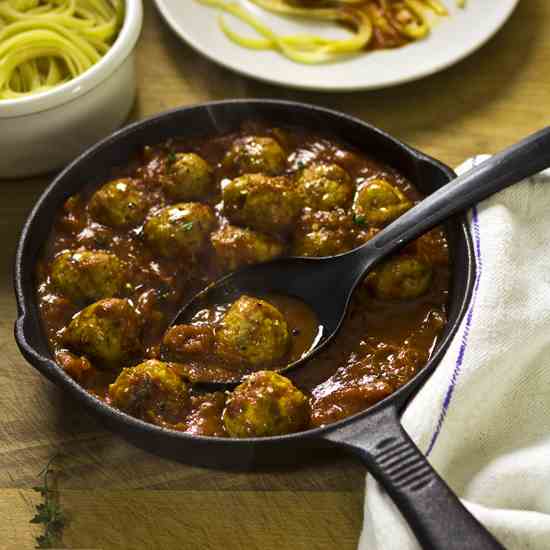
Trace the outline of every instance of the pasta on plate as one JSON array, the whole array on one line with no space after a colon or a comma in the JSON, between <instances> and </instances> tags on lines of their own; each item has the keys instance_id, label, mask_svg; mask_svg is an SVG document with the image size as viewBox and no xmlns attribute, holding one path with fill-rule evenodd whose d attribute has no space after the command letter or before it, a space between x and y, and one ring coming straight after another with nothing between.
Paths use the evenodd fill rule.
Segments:
<instances>
[{"instance_id":1,"label":"pasta on plate","mask_svg":"<svg viewBox=\"0 0 550 550\"><path fill-rule=\"evenodd\" d=\"M0 100L15 99L48 90L79 76L100 60L113 44L120 30L124 16L124 0L1 0L0 5Z\"/></svg>"},{"instance_id":2,"label":"pasta on plate","mask_svg":"<svg viewBox=\"0 0 550 550\"><path fill-rule=\"evenodd\" d=\"M216 8L236 18L250 26L259 36L254 38L242 35L233 30L224 17L219 17L220 28L230 40L243 47L256 50L275 50L295 62L307 64L315 64L331 61L366 50L395 48L425 37L430 33L433 17L449 15L445 5L439 0L248 0L253 4L270 12L299 18L334 22L343 26L352 31L352 36L344 39L332 39L310 34L301 34L282 36L277 34L240 4L230 0L196 0L205 5ZM466 0L456 0L458 6L464 7Z\"/></svg>"}]
</instances>

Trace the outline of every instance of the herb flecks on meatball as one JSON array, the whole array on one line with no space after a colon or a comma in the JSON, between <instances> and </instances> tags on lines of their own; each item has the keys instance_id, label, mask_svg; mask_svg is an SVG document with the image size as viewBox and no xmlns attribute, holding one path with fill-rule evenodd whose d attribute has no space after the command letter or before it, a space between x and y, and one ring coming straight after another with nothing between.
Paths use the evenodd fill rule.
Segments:
<instances>
[{"instance_id":1,"label":"herb flecks on meatball","mask_svg":"<svg viewBox=\"0 0 550 550\"><path fill-rule=\"evenodd\" d=\"M323 211L332 210L336 208L348 208L352 203L354 192L354 186L348 173L337 164L316 163L305 168L298 179L297 183L299 192L304 206Z\"/></svg>"},{"instance_id":2,"label":"herb flecks on meatball","mask_svg":"<svg viewBox=\"0 0 550 550\"><path fill-rule=\"evenodd\" d=\"M163 257L174 258L182 257L193 258L202 252L207 245L209 235L216 223L214 213L209 206L198 203L180 203L164 208L148 219L144 227L145 240L153 251Z\"/></svg>"},{"instance_id":3,"label":"herb flecks on meatball","mask_svg":"<svg viewBox=\"0 0 550 550\"><path fill-rule=\"evenodd\" d=\"M367 283L378 298L388 300L408 300L416 298L424 294L428 290L432 277L432 269L429 263L422 259L412 256L400 256L391 259L386 262L367 278Z\"/></svg>"},{"instance_id":4,"label":"herb flecks on meatball","mask_svg":"<svg viewBox=\"0 0 550 550\"><path fill-rule=\"evenodd\" d=\"M243 228L231 225L226 225L211 235L211 242L215 251L218 262L224 271L234 271L241 267L264 262L272 260L282 255L284 248L283 244L277 239L268 235L247 228Z\"/></svg>"},{"instance_id":5,"label":"herb flecks on meatball","mask_svg":"<svg viewBox=\"0 0 550 550\"><path fill-rule=\"evenodd\" d=\"M123 291L127 276L127 267L115 254L104 251L97 251L81 250L71 251L67 250L57 255L52 263L51 276L53 286L63 295L74 301L90 301L117 296Z\"/></svg>"},{"instance_id":6,"label":"herb flecks on meatball","mask_svg":"<svg viewBox=\"0 0 550 550\"><path fill-rule=\"evenodd\" d=\"M134 308L129 301L124 299L111 298L99 301L87 307L75 315L62 334L62 341L72 351L83 354L97 364L107 368L119 368L141 350L140 336L141 328L141 322Z\"/></svg>"},{"instance_id":7,"label":"herb flecks on meatball","mask_svg":"<svg viewBox=\"0 0 550 550\"><path fill-rule=\"evenodd\" d=\"M226 155L223 161L223 166L240 174L261 173L271 175L275 175L280 173L285 169L287 157L280 144L275 139L268 137L248 136L236 140Z\"/></svg>"},{"instance_id":8,"label":"herb flecks on meatball","mask_svg":"<svg viewBox=\"0 0 550 550\"><path fill-rule=\"evenodd\" d=\"M91 215L95 220L105 225L117 228L127 227L137 225L143 221L147 213L149 206L144 193L134 180L127 178L112 181L104 185L96 191L90 200L88 207Z\"/></svg>"},{"instance_id":9,"label":"herb flecks on meatball","mask_svg":"<svg viewBox=\"0 0 550 550\"><path fill-rule=\"evenodd\" d=\"M367 182L360 187L356 195L353 207L357 221L364 224L375 227L380 227L388 224L394 220L412 207L412 203L399 188L382 179L376 179Z\"/></svg>"},{"instance_id":10,"label":"herb flecks on meatball","mask_svg":"<svg viewBox=\"0 0 550 550\"><path fill-rule=\"evenodd\" d=\"M229 435L237 438L276 436L299 431L307 427L309 420L309 407L307 397L292 384L290 380L272 371L260 371L247 376L229 397L223 415L224 426Z\"/></svg>"},{"instance_id":11,"label":"herb flecks on meatball","mask_svg":"<svg viewBox=\"0 0 550 550\"><path fill-rule=\"evenodd\" d=\"M195 153L179 153L174 155L174 159L169 161L167 173L162 182L165 193L171 200L182 201L199 200L204 198L211 194L215 188L212 169L204 159Z\"/></svg>"},{"instance_id":12,"label":"herb flecks on meatball","mask_svg":"<svg viewBox=\"0 0 550 550\"><path fill-rule=\"evenodd\" d=\"M112 404L121 410L143 420L159 425L173 425L182 421L189 407L189 394L187 386L173 366L167 363L152 359L133 367L123 369L114 383L109 386L109 399Z\"/></svg>"},{"instance_id":13,"label":"herb flecks on meatball","mask_svg":"<svg viewBox=\"0 0 550 550\"><path fill-rule=\"evenodd\" d=\"M232 180L223 187L223 212L233 224L247 226L258 231L274 234L284 234L291 229L301 210L301 204L299 196L292 182L287 177L270 177L260 174L247 174Z\"/></svg>"},{"instance_id":14,"label":"herb flecks on meatball","mask_svg":"<svg viewBox=\"0 0 550 550\"><path fill-rule=\"evenodd\" d=\"M288 351L290 343L289 329L282 313L275 307L266 301L248 296L241 296L237 301L233 303L224 316L219 327L216 332L216 351L226 362L240 365L244 364L252 368L269 366L282 359Z\"/></svg>"},{"instance_id":15,"label":"herb flecks on meatball","mask_svg":"<svg viewBox=\"0 0 550 550\"><path fill-rule=\"evenodd\" d=\"M349 251L354 248L353 230L353 222L350 214L340 208L329 212L306 209L297 224L294 236L292 254L297 256L316 257L331 256Z\"/></svg>"}]
</instances>

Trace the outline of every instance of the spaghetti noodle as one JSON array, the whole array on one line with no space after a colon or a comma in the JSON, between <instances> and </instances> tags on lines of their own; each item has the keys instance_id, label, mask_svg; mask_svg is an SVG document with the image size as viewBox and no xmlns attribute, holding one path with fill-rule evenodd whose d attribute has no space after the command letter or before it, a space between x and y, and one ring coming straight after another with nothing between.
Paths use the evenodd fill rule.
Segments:
<instances>
[{"instance_id":1,"label":"spaghetti noodle","mask_svg":"<svg viewBox=\"0 0 550 550\"><path fill-rule=\"evenodd\" d=\"M102 58L114 42L121 27L124 15L123 0L0 0L0 100L18 98L45 91L64 83L82 74Z\"/></svg>"},{"instance_id":2,"label":"spaghetti noodle","mask_svg":"<svg viewBox=\"0 0 550 550\"><path fill-rule=\"evenodd\" d=\"M331 39L309 34L285 36L279 35L240 5L230 0L197 0L201 3L218 9L240 20L250 26L259 36L253 38L242 35L234 31L223 16L219 16L220 27L229 39L243 47L259 50L275 50L296 62L308 64L316 64L330 61L369 49L395 48L426 37L431 29L433 16L445 16L449 13L440 0L249 0L254 4L270 12L288 16L337 22L353 32L353 36L345 39ZM456 0L459 7L464 7L466 0Z\"/></svg>"}]
</instances>

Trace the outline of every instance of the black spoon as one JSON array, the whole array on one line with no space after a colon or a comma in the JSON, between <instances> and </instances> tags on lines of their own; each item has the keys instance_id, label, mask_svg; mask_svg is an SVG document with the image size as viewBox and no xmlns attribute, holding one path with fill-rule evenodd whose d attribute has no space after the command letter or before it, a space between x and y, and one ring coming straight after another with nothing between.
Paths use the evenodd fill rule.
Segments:
<instances>
[{"instance_id":1,"label":"black spoon","mask_svg":"<svg viewBox=\"0 0 550 550\"><path fill-rule=\"evenodd\" d=\"M318 258L284 258L251 267L228 275L214 283L198 294L179 311L172 324L187 323L197 311L216 304L226 303L243 294L259 295L266 294L281 294L298 298L311 307L323 328L322 336L318 340L315 347L298 360L278 370L283 373L302 365L327 345L336 335L342 324L353 292L358 285L377 264L409 243L458 212L468 209L480 201L507 187L539 172L550 166L550 127L547 127L494 156L436 191L385 228L364 245L351 251L337 256ZM232 389L240 380L212 380L207 383L214 389Z\"/></svg>"}]
</instances>

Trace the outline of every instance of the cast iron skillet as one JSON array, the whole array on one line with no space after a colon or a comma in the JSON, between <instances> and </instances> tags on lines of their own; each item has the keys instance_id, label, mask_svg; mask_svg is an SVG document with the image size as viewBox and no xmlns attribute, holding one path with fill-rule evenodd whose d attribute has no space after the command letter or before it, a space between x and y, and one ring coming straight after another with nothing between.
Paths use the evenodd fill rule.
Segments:
<instances>
[{"instance_id":1,"label":"cast iron skillet","mask_svg":"<svg viewBox=\"0 0 550 550\"><path fill-rule=\"evenodd\" d=\"M456 177L451 169L368 124L340 113L305 104L263 100L232 100L199 105L168 112L129 126L91 148L61 173L42 195L26 221L17 250L15 269L15 284L18 309L15 336L22 354L31 365L94 411L109 427L149 450L181 461L218 468L244 468L294 462L305 459L318 449L339 447L359 456L373 476L381 483L409 522L422 546L427 549L502 548L469 513L436 473L402 428L398 418L407 401L417 392L437 366L457 329L470 301L476 270L472 244L465 219L458 216L446 224L453 269L447 327L429 363L413 380L370 409L327 427L278 437L238 439L195 436L151 425L110 407L85 391L59 368L52 359L40 321L35 289L35 263L45 239L50 232L55 215L68 197L79 191L86 184L103 182L108 179L113 167L125 165L143 146L162 142L172 137L211 136L236 131L245 120L258 120L274 126L293 125L328 134L368 152L397 169L426 195Z\"/></svg>"}]
</instances>

